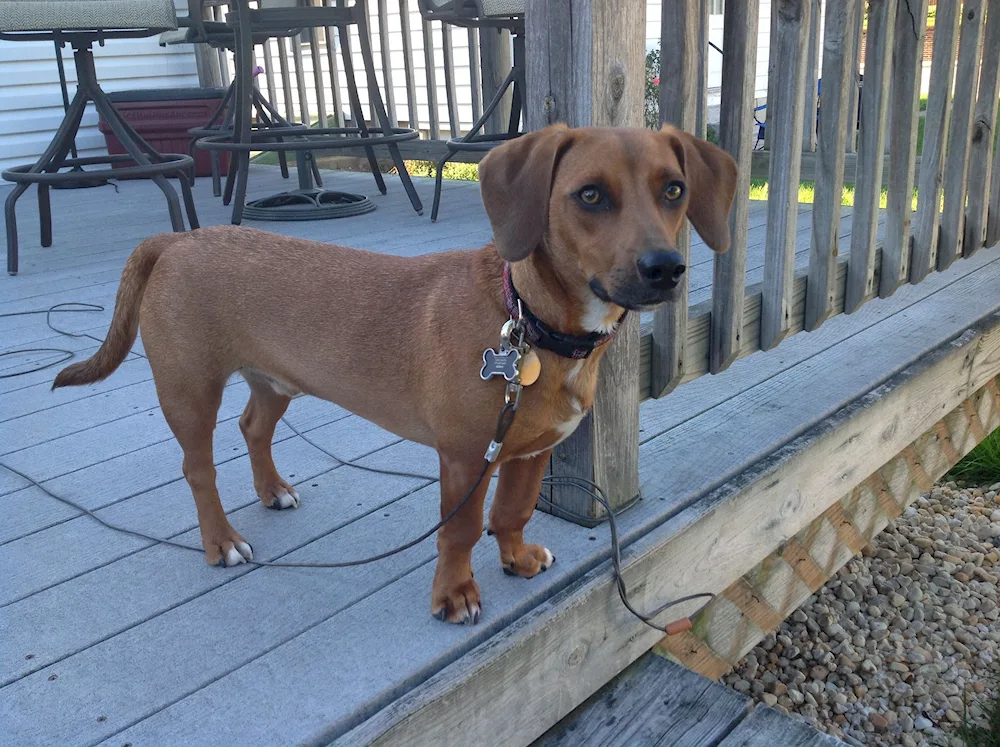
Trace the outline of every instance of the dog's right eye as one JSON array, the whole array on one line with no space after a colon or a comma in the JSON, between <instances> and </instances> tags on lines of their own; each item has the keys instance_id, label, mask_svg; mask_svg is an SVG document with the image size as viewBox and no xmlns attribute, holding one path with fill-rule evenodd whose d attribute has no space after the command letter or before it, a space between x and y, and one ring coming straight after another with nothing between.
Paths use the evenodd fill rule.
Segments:
<instances>
[{"instance_id":1,"label":"dog's right eye","mask_svg":"<svg viewBox=\"0 0 1000 747\"><path fill-rule=\"evenodd\" d=\"M603 194L598 187L587 185L576 194L581 202L588 206L598 206L603 200Z\"/></svg>"}]
</instances>

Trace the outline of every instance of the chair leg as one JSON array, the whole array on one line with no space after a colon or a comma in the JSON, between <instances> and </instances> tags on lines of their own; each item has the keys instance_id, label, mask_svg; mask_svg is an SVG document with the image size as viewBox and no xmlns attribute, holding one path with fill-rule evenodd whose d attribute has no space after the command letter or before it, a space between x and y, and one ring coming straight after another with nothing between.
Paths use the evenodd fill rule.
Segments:
<instances>
[{"instance_id":1,"label":"chair leg","mask_svg":"<svg viewBox=\"0 0 1000 747\"><path fill-rule=\"evenodd\" d=\"M308 160L310 165L315 186L319 188L323 187L322 177L319 170L317 160L315 156L311 151L306 154L309 156Z\"/></svg>"},{"instance_id":2,"label":"chair leg","mask_svg":"<svg viewBox=\"0 0 1000 747\"><path fill-rule=\"evenodd\" d=\"M17 201L27 190L29 185L25 183L17 183L5 201L5 214L7 249L7 270L10 275L16 275L18 271L18 242L15 205Z\"/></svg>"},{"instance_id":3,"label":"chair leg","mask_svg":"<svg viewBox=\"0 0 1000 747\"><path fill-rule=\"evenodd\" d=\"M177 173L180 184L186 213L188 218L188 221L191 231L201 227L197 217L197 213L195 203L193 197L192 186L189 181L185 178L186 175L182 172Z\"/></svg>"},{"instance_id":4,"label":"chair leg","mask_svg":"<svg viewBox=\"0 0 1000 747\"><path fill-rule=\"evenodd\" d=\"M439 208L443 179L443 170L446 163L457 153L449 148L445 156L439 161L435 178L435 190L431 216L432 222L436 222Z\"/></svg>"},{"instance_id":5,"label":"chair leg","mask_svg":"<svg viewBox=\"0 0 1000 747\"><path fill-rule=\"evenodd\" d=\"M37 184L37 190L39 211L40 233L40 240L41 246L47 248L52 246L52 225L50 195L50 189L48 185L42 184Z\"/></svg>"},{"instance_id":6,"label":"chair leg","mask_svg":"<svg viewBox=\"0 0 1000 747\"><path fill-rule=\"evenodd\" d=\"M392 126L389 120L382 98L374 68L374 60L367 26L368 22L367 9L365 8L359 22L362 55L365 66L368 85L369 99L379 121L383 135L387 136L392 133ZM395 143L391 143L388 148L400 179L409 198L412 206L419 216L423 214L423 206L418 196L398 147Z\"/></svg>"},{"instance_id":7,"label":"chair leg","mask_svg":"<svg viewBox=\"0 0 1000 747\"><path fill-rule=\"evenodd\" d=\"M350 33L348 27L338 26L338 31L341 42L341 48L352 114L358 127L364 146L364 138L368 137L369 130L365 121L354 75L353 61L350 48ZM365 145L365 150L367 158L378 188L381 194L385 195L388 192L372 147ZM365 36L365 30L363 27L359 35L363 40ZM366 68L370 67L366 57L365 59ZM378 90L370 87L370 92ZM368 12L365 8L363 16Z\"/></svg>"}]
</instances>

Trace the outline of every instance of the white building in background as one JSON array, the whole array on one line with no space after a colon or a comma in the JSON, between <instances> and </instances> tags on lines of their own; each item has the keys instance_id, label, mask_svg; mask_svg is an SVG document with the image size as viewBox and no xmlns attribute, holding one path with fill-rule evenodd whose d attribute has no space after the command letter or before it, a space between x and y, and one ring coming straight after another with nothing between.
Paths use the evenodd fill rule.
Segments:
<instances>
[{"instance_id":1,"label":"white building in background","mask_svg":"<svg viewBox=\"0 0 1000 747\"><path fill-rule=\"evenodd\" d=\"M36 160L50 140L64 113L53 43L0 41L0 169ZM198 87L198 80L193 48L187 45L162 47L155 38L113 40L95 50L98 77L107 91L155 88ZM453 34L459 121L463 129L472 124L471 90L467 34L458 28ZM403 48L397 4L391 3L388 38L392 61L392 79L399 119L408 119L403 69ZM417 99L417 115L421 129L428 127L427 89L425 85L421 25L415 2L411 2L411 26ZM771 0L760 0L756 96L762 99L766 93L770 12ZM81 155L97 155L105 150L103 135L97 130L97 114L89 111L76 141ZM447 134L448 115L439 26L434 32L436 56L439 120ZM647 0L647 50L659 40L661 0ZM722 0L710 0L710 40L722 48ZM721 86L721 54L709 50L709 89ZM72 97L76 78L70 49L63 52ZM376 65L380 64L378 24L374 14L372 20ZM307 70L312 114L316 112L312 73ZM186 0L175 0L180 13L186 13ZM361 61L354 44L356 69L361 69ZM364 81L359 81L362 100L366 102ZM283 108L279 85L276 105ZM369 12L375 13L374 3L369 2Z\"/></svg>"}]
</instances>

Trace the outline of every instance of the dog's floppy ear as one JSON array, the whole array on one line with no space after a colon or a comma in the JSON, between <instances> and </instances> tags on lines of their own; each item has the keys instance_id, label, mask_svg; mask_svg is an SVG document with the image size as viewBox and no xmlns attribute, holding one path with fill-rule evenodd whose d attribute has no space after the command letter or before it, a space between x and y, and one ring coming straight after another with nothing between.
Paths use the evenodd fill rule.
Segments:
<instances>
[{"instance_id":1,"label":"dog's floppy ear","mask_svg":"<svg viewBox=\"0 0 1000 747\"><path fill-rule=\"evenodd\" d=\"M502 259L512 262L526 258L541 242L547 229L550 193L558 156L570 140L566 125L552 125L541 130L524 134L493 149L479 164L479 177L482 199L493 229L496 248Z\"/></svg>"},{"instance_id":2,"label":"dog's floppy ear","mask_svg":"<svg viewBox=\"0 0 1000 747\"><path fill-rule=\"evenodd\" d=\"M721 253L727 251L731 242L729 216L737 185L737 163L727 152L715 145L669 125L664 125L661 130L664 135L671 138L687 182L688 192L687 216L701 237L712 250Z\"/></svg>"}]
</instances>

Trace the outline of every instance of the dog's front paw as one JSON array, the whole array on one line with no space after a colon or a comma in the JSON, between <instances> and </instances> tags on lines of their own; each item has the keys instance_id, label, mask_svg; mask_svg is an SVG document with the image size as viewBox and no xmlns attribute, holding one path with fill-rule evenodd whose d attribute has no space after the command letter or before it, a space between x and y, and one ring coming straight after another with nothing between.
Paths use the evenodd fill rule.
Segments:
<instances>
[{"instance_id":1,"label":"dog's front paw","mask_svg":"<svg viewBox=\"0 0 1000 747\"><path fill-rule=\"evenodd\" d=\"M478 586L471 576L465 580L457 583L445 584L435 584L432 596L431 615L440 620L456 624L477 624L482 615L482 610Z\"/></svg>"},{"instance_id":2,"label":"dog's front paw","mask_svg":"<svg viewBox=\"0 0 1000 747\"><path fill-rule=\"evenodd\" d=\"M553 554L545 547L535 544L523 545L519 553L510 557L501 557L501 562L504 574L526 578L531 578L539 573L547 570L555 561Z\"/></svg>"},{"instance_id":3,"label":"dog's front paw","mask_svg":"<svg viewBox=\"0 0 1000 747\"><path fill-rule=\"evenodd\" d=\"M231 527L213 536L203 534L203 546L205 550L205 558L207 563L212 566L219 566L230 567L253 560L253 552L249 543Z\"/></svg>"}]
</instances>

